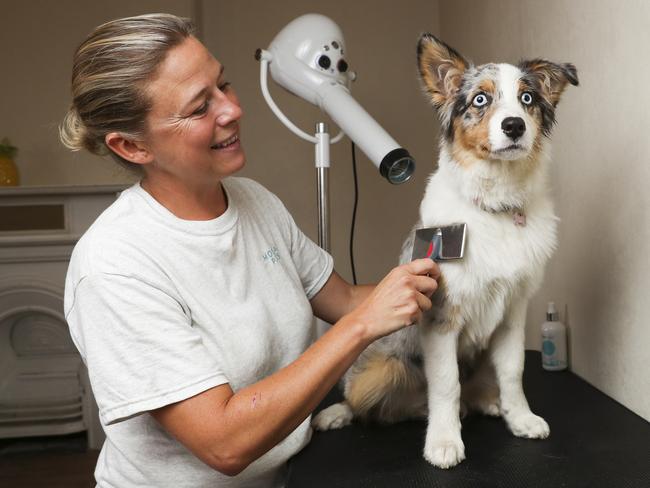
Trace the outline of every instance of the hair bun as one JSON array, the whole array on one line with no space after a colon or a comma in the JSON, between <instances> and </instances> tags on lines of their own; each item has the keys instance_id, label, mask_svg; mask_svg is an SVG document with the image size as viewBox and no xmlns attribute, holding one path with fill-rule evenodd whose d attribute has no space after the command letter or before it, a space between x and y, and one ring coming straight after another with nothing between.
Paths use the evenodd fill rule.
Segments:
<instances>
[{"instance_id":1,"label":"hair bun","mask_svg":"<svg viewBox=\"0 0 650 488\"><path fill-rule=\"evenodd\" d=\"M78 151L85 148L83 142L87 131L74 107L70 107L64 118L62 123L59 127L59 134L61 142L68 148L73 151Z\"/></svg>"},{"instance_id":2,"label":"hair bun","mask_svg":"<svg viewBox=\"0 0 650 488\"><path fill-rule=\"evenodd\" d=\"M85 149L96 155L105 155L107 152L102 142L91 136L88 129L83 122L74 106L71 106L65 116L62 123L59 128L59 134L61 142L68 148L73 151L78 151Z\"/></svg>"}]
</instances>

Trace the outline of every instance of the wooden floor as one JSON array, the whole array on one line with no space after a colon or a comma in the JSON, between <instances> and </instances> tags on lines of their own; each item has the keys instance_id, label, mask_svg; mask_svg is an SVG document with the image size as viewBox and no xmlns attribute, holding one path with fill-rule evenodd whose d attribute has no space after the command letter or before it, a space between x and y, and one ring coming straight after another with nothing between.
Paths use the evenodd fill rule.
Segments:
<instances>
[{"instance_id":1,"label":"wooden floor","mask_svg":"<svg viewBox=\"0 0 650 488\"><path fill-rule=\"evenodd\" d=\"M61 436L54 438L10 439L0 439L0 488L91 488L95 486L93 473L99 452L86 450L85 443L85 436L77 434L69 436Z\"/></svg>"}]
</instances>

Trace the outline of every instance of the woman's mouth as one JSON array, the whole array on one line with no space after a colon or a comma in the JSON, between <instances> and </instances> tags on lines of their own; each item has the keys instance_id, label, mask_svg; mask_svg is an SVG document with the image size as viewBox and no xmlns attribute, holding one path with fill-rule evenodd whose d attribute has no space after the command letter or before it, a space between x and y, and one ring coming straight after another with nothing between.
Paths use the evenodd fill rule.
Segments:
<instances>
[{"instance_id":1,"label":"woman's mouth","mask_svg":"<svg viewBox=\"0 0 650 488\"><path fill-rule=\"evenodd\" d=\"M212 145L211 148L212 149L216 150L220 150L228 148L234 148L235 145L239 146L239 136L238 134L234 134L234 135L230 137L224 141L220 143Z\"/></svg>"}]
</instances>

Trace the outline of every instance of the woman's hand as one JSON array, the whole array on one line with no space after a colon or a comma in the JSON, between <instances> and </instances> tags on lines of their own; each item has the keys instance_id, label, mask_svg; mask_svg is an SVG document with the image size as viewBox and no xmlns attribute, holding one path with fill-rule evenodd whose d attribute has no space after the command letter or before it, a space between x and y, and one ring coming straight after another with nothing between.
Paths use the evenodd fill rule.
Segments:
<instances>
[{"instance_id":1,"label":"woman's hand","mask_svg":"<svg viewBox=\"0 0 650 488\"><path fill-rule=\"evenodd\" d=\"M430 309L432 305L429 298L437 288L437 280L441 274L437 264L429 258L424 258L396 267L379 283L365 300L354 310L349 314L349 318L361 324L364 329L364 334L370 342L407 326L418 322L424 312Z\"/></svg>"}]
</instances>

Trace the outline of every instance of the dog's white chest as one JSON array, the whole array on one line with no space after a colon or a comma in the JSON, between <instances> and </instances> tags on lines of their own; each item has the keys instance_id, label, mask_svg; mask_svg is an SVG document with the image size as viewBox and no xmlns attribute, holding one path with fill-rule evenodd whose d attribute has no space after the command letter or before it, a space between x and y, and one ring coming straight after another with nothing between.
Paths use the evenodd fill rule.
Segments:
<instances>
[{"instance_id":1,"label":"dog's white chest","mask_svg":"<svg viewBox=\"0 0 650 488\"><path fill-rule=\"evenodd\" d=\"M550 199L543 195L529 201L529 206L523 210L525 220L511 212L488 212L449 189L450 185L438 174L430 180L420 211L422 226L429 227L461 223L468 224L464 259L439 263L445 281L447 300L461 308L465 321L463 339L482 347L502 320L514 296L521 295L527 298L538 286L542 277L544 266L556 247L556 220Z\"/></svg>"},{"instance_id":2,"label":"dog's white chest","mask_svg":"<svg viewBox=\"0 0 650 488\"><path fill-rule=\"evenodd\" d=\"M442 171L430 178L420 209L420 218L423 228L461 223L467 223L465 257L461 260L442 263L441 268L453 288L452 292L467 294L501 279L513 284L539 272L553 252L556 245L556 219L550 198L538 188L530 188L533 195L520 198L527 204L509 211L495 212L483 209L464 194L448 172ZM496 188L492 188L491 194L502 193Z\"/></svg>"}]
</instances>

